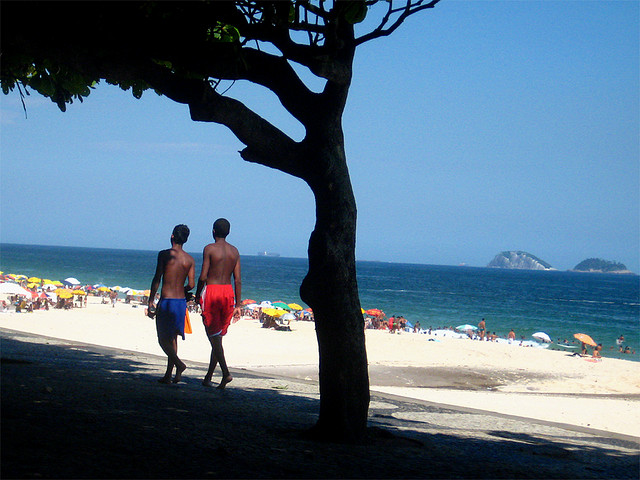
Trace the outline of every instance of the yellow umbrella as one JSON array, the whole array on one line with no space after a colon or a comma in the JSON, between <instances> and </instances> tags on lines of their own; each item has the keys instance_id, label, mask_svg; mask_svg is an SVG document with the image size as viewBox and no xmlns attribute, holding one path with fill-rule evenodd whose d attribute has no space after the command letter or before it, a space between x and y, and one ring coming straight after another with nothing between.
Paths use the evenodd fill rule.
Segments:
<instances>
[{"instance_id":1,"label":"yellow umbrella","mask_svg":"<svg viewBox=\"0 0 640 480\"><path fill-rule=\"evenodd\" d=\"M67 289L59 289L55 292L59 298L68 299L73 297L73 293L71 290Z\"/></svg>"},{"instance_id":2,"label":"yellow umbrella","mask_svg":"<svg viewBox=\"0 0 640 480\"><path fill-rule=\"evenodd\" d=\"M100 287L96 290L103 292L107 292L111 290L109 288L105 286L106 287Z\"/></svg>"},{"instance_id":3,"label":"yellow umbrella","mask_svg":"<svg viewBox=\"0 0 640 480\"><path fill-rule=\"evenodd\" d=\"M38 284L42 282L42 279L41 279L37 277L29 277L27 281L31 283L35 283Z\"/></svg>"},{"instance_id":4,"label":"yellow umbrella","mask_svg":"<svg viewBox=\"0 0 640 480\"><path fill-rule=\"evenodd\" d=\"M261 310L268 316L278 317L286 313L288 313L284 310L269 308Z\"/></svg>"},{"instance_id":5,"label":"yellow umbrella","mask_svg":"<svg viewBox=\"0 0 640 480\"><path fill-rule=\"evenodd\" d=\"M27 288L31 289L35 288L39 286L39 283L28 283L27 286Z\"/></svg>"},{"instance_id":6,"label":"yellow umbrella","mask_svg":"<svg viewBox=\"0 0 640 480\"><path fill-rule=\"evenodd\" d=\"M287 305L294 310L302 310L303 308L303 307L296 303L292 303Z\"/></svg>"},{"instance_id":7,"label":"yellow umbrella","mask_svg":"<svg viewBox=\"0 0 640 480\"><path fill-rule=\"evenodd\" d=\"M86 292L82 290L75 290L72 292L74 295L78 295L83 296L81 295L86 295Z\"/></svg>"},{"instance_id":8,"label":"yellow umbrella","mask_svg":"<svg viewBox=\"0 0 640 480\"><path fill-rule=\"evenodd\" d=\"M149 296L150 294L150 289L148 289L143 292L143 293L145 296Z\"/></svg>"},{"instance_id":9,"label":"yellow umbrella","mask_svg":"<svg viewBox=\"0 0 640 480\"><path fill-rule=\"evenodd\" d=\"M62 287L63 285L63 283L59 281L55 280L57 281L50 282L54 285L59 286L57 287Z\"/></svg>"}]
</instances>

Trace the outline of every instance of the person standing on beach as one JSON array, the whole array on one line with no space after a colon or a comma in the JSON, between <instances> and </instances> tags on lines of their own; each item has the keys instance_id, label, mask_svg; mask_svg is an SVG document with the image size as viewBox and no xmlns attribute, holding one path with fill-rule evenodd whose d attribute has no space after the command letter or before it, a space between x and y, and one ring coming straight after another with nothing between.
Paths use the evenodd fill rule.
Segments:
<instances>
[{"instance_id":1,"label":"person standing on beach","mask_svg":"<svg viewBox=\"0 0 640 480\"><path fill-rule=\"evenodd\" d=\"M478 331L480 338L481 341L483 341L485 337L486 329L486 325L485 320L483 317L481 321L478 325Z\"/></svg>"},{"instance_id":2,"label":"person standing on beach","mask_svg":"<svg viewBox=\"0 0 640 480\"><path fill-rule=\"evenodd\" d=\"M202 305L202 316L207 336L212 348L209 367L202 384L207 387L211 386L211 379L218 362L222 371L222 378L217 388L224 389L233 379L227 366L221 339L226 334L232 318L239 319L241 311L241 283L240 256L237 248L227 242L226 238L230 230L230 223L223 217L214 222L212 232L215 242L204 247L202 269L196 291L196 301ZM232 275L235 283L232 287L231 280Z\"/></svg>"},{"instance_id":3,"label":"person standing on beach","mask_svg":"<svg viewBox=\"0 0 640 480\"><path fill-rule=\"evenodd\" d=\"M183 250L183 244L187 241L190 231L186 225L181 224L174 227L171 237L171 248L159 252L157 262L156 271L151 284L148 306L148 316L152 318L156 317L156 326L159 344L167 356L168 360L166 373L158 382L163 383L178 383L186 366L179 358L177 352L177 336L181 335L184 341L184 331L186 308L186 293L195 287L195 262L192 256ZM162 279L162 286L157 310L154 306L154 299ZM176 369L175 377L171 380L174 365ZM188 286L183 285L188 278Z\"/></svg>"}]
</instances>

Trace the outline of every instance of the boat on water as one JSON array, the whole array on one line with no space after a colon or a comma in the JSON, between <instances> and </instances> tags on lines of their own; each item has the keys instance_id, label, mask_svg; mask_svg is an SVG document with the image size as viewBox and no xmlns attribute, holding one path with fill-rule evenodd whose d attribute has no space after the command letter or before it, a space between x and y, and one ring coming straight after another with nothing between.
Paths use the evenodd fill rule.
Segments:
<instances>
[{"instance_id":1,"label":"boat on water","mask_svg":"<svg viewBox=\"0 0 640 480\"><path fill-rule=\"evenodd\" d=\"M265 251L261 251L256 255L260 256L275 257L280 257L280 254L278 253Z\"/></svg>"}]
</instances>

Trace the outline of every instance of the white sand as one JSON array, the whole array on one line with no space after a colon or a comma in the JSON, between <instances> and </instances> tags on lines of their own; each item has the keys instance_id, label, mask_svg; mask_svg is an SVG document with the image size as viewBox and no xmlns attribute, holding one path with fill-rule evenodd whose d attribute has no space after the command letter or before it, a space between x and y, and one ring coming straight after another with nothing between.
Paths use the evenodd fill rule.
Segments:
<instances>
[{"instance_id":1,"label":"white sand","mask_svg":"<svg viewBox=\"0 0 640 480\"><path fill-rule=\"evenodd\" d=\"M498 375L505 383L495 391L466 391L436 388L390 387L371 384L373 390L440 403L586 427L640 437L640 362L606 358L596 363L570 356L563 352L468 340L440 338L429 341L428 335L406 333L393 335L382 331L367 330L366 336L369 365L417 367L442 367ZM164 355L157 343L154 320L144 316L144 308L118 302L113 309L110 304L100 304L99 298L89 297L89 307L67 311L53 310L22 314L8 313L0 314L0 327L75 341L159 355ZM318 367L317 345L313 322L298 322L291 324L293 332L280 332L262 328L256 320L243 319L231 326L224 342L226 358L230 368L246 368L298 366ZM184 361L208 362L210 350L199 315L192 315L193 333L179 343L179 355Z\"/></svg>"}]
</instances>

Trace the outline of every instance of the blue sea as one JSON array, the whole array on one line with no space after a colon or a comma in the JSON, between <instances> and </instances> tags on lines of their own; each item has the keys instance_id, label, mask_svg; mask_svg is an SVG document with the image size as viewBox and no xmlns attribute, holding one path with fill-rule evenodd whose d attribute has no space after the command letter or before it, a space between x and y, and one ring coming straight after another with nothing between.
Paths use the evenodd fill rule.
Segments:
<instances>
[{"instance_id":1,"label":"blue sea","mask_svg":"<svg viewBox=\"0 0 640 480\"><path fill-rule=\"evenodd\" d=\"M575 332L587 333L597 342L603 344L603 356L640 361L640 277L633 275L598 274L552 271L535 271L358 261L357 268L360 301L364 309L379 308L388 315L402 315L413 323L419 321L422 328L455 326L466 323L477 325L482 318L486 318L487 330L503 337L513 328L518 338L529 340L534 332L545 331L555 342L566 339L572 340ZM84 284L102 284L140 289L149 289L158 253L151 251L7 244L0 244L0 271L57 280L74 277ZM255 256L242 256L243 298L305 304L299 298L299 286L307 271L308 259ZM617 352L616 339L624 334L626 344L637 350L635 355L624 355ZM196 260L198 276L201 262L201 252L190 252Z\"/></svg>"}]
</instances>

